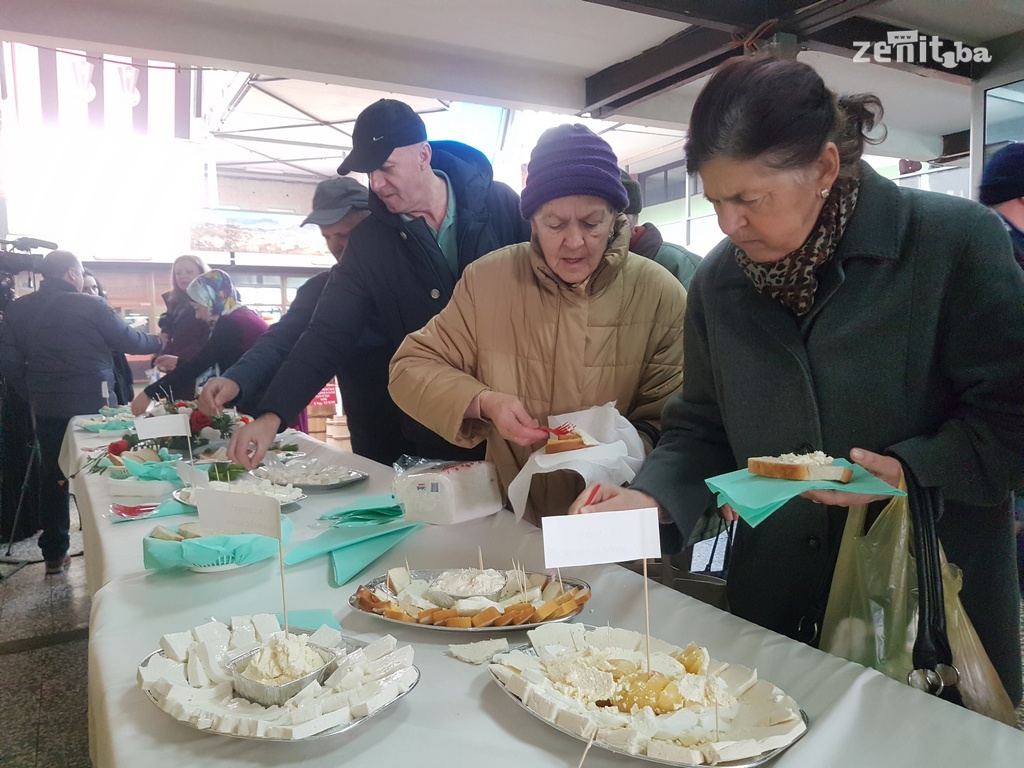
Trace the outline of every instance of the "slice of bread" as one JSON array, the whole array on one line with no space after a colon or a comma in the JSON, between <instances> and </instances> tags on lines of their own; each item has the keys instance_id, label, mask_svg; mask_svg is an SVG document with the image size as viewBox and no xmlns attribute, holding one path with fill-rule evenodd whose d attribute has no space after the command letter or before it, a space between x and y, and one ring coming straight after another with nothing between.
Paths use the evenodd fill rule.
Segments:
<instances>
[{"instance_id":1,"label":"slice of bread","mask_svg":"<svg viewBox=\"0 0 1024 768\"><path fill-rule=\"evenodd\" d=\"M157 525L151 532L149 535L153 538L170 541L182 541L184 537L173 531L161 525Z\"/></svg>"},{"instance_id":2,"label":"slice of bread","mask_svg":"<svg viewBox=\"0 0 1024 768\"><path fill-rule=\"evenodd\" d=\"M579 433L573 431L562 437L551 435L545 447L545 453L551 454L566 451L579 449L588 447L583 438Z\"/></svg>"},{"instance_id":3,"label":"slice of bread","mask_svg":"<svg viewBox=\"0 0 1024 768\"><path fill-rule=\"evenodd\" d=\"M819 451L802 455L788 454L777 456L752 457L748 459L748 471L752 474L771 478L808 481L813 480L826 480L847 483L852 478L853 472L851 468L834 465L833 458Z\"/></svg>"}]
</instances>

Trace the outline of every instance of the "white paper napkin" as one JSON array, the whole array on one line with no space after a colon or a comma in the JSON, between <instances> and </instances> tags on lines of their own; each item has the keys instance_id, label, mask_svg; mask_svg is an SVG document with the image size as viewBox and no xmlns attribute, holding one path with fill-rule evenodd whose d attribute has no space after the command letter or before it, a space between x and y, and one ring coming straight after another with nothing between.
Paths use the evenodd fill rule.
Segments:
<instances>
[{"instance_id":1,"label":"white paper napkin","mask_svg":"<svg viewBox=\"0 0 1024 768\"><path fill-rule=\"evenodd\" d=\"M545 454L543 447L533 454L511 483L508 490L509 501L518 520L523 518L533 475L560 470L571 470L581 475L586 485L596 483L618 485L631 481L642 464L645 454L644 445L635 427L615 409L615 402L575 412L548 417L549 426L553 428L566 423L572 423L602 444L596 446L550 454Z\"/></svg>"}]
</instances>

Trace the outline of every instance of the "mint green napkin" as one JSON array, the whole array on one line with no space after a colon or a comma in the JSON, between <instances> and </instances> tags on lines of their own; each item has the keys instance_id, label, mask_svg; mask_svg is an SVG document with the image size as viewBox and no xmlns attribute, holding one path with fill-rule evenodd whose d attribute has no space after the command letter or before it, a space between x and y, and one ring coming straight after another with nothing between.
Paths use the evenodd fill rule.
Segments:
<instances>
[{"instance_id":1,"label":"mint green napkin","mask_svg":"<svg viewBox=\"0 0 1024 768\"><path fill-rule=\"evenodd\" d=\"M326 609L307 609L305 610L290 610L288 614L289 629L301 628L315 631L324 625L341 632L342 628L331 611ZM284 622L283 614L278 613L276 616L283 628Z\"/></svg>"},{"instance_id":2,"label":"mint green napkin","mask_svg":"<svg viewBox=\"0 0 1024 768\"><path fill-rule=\"evenodd\" d=\"M321 520L335 520L335 527L348 526L382 525L402 516L403 512L392 494L361 497L348 505L334 509L320 516Z\"/></svg>"},{"instance_id":3,"label":"mint green napkin","mask_svg":"<svg viewBox=\"0 0 1024 768\"><path fill-rule=\"evenodd\" d=\"M147 520L159 517L170 516L184 514L198 514L197 508L192 506L186 505L174 499L170 499L163 502L152 512L134 517L127 518L111 513L110 517L111 523L122 523L137 520Z\"/></svg>"},{"instance_id":4,"label":"mint green napkin","mask_svg":"<svg viewBox=\"0 0 1024 768\"><path fill-rule=\"evenodd\" d=\"M165 448L161 448L158 452L162 460L158 462L138 462L130 460L124 461L124 467L131 476L144 480L162 480L172 482L177 487L183 487L183 483L180 478L173 460L182 458L177 454L172 454Z\"/></svg>"},{"instance_id":5,"label":"mint green napkin","mask_svg":"<svg viewBox=\"0 0 1024 768\"><path fill-rule=\"evenodd\" d=\"M398 520L371 527L357 528L331 528L312 539L299 543L288 552L285 557L285 565L293 565L335 550L346 547L396 531L419 527L421 523L411 523Z\"/></svg>"},{"instance_id":6,"label":"mint green napkin","mask_svg":"<svg viewBox=\"0 0 1024 768\"><path fill-rule=\"evenodd\" d=\"M844 484L837 481L818 480L814 481L798 481L763 477L751 474L748 470L742 469L704 480L708 487L718 495L718 506L728 502L748 524L755 527L791 499L809 490L835 490L876 495L902 496L907 494L875 477L861 467L842 459L836 459L833 464L853 468L853 476L849 482Z\"/></svg>"},{"instance_id":7,"label":"mint green napkin","mask_svg":"<svg viewBox=\"0 0 1024 768\"><path fill-rule=\"evenodd\" d=\"M403 529L395 530L382 535L335 550L331 552L334 574L334 581L336 586L343 586L364 569L396 545L418 526L410 526Z\"/></svg>"},{"instance_id":8,"label":"mint green napkin","mask_svg":"<svg viewBox=\"0 0 1024 768\"><path fill-rule=\"evenodd\" d=\"M279 550L277 538L253 534L229 534L203 537L176 542L153 538L148 536L143 539L144 564L147 569L154 570L192 566L211 566L229 564L243 566L276 556ZM287 544L292 528L292 522L286 517L282 517L282 537Z\"/></svg>"}]
</instances>

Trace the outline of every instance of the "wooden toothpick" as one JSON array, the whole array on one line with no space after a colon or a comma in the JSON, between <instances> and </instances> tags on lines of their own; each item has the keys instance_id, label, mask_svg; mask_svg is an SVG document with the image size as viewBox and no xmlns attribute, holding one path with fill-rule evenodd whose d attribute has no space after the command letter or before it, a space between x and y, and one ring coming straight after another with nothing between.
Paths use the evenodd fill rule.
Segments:
<instances>
[{"instance_id":1,"label":"wooden toothpick","mask_svg":"<svg viewBox=\"0 0 1024 768\"><path fill-rule=\"evenodd\" d=\"M645 557L642 562L643 571L644 591L645 616L646 624L646 658L647 662L646 673L650 676L650 618L648 584L648 575L647 560Z\"/></svg>"},{"instance_id":2,"label":"wooden toothpick","mask_svg":"<svg viewBox=\"0 0 1024 768\"><path fill-rule=\"evenodd\" d=\"M484 568L482 553L482 547L478 544L478 558L479 570L483 572Z\"/></svg>"},{"instance_id":3,"label":"wooden toothpick","mask_svg":"<svg viewBox=\"0 0 1024 768\"><path fill-rule=\"evenodd\" d=\"M588 753L593 743L596 736L596 727L595 730L588 741L577 768L582 768L583 764Z\"/></svg>"}]
</instances>

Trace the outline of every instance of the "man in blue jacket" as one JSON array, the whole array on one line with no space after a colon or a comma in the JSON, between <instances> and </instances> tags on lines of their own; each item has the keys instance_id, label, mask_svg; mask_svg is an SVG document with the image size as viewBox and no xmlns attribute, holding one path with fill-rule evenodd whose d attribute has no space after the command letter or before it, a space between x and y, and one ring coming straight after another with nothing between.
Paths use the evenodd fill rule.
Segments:
<instances>
[{"instance_id":1,"label":"man in blue jacket","mask_svg":"<svg viewBox=\"0 0 1024 768\"><path fill-rule=\"evenodd\" d=\"M265 390L302 334L308 327L319 298L330 275L330 271L324 271L305 282L298 290L286 314L266 332L246 354L219 377L211 379L203 386L198 405L209 417L219 413L224 406L237 400L244 394ZM337 176L320 182L315 190L311 212L301 224L318 224L328 249L339 263L351 233L369 214L368 189L353 179ZM354 448L363 455L371 455L376 432L357 415L349 423ZM341 400L345 403L345 391Z\"/></svg>"},{"instance_id":2,"label":"man in blue jacket","mask_svg":"<svg viewBox=\"0 0 1024 768\"><path fill-rule=\"evenodd\" d=\"M366 108L357 119L353 133L353 150L338 169L342 176L354 171L370 174L370 217L353 231L341 263L333 269L309 326L264 394L253 423L234 433L228 453L234 460L251 467L261 460L280 426L289 423L336 371L349 419L358 413L377 433L381 444L370 458L389 464L404 453L429 458L463 459L480 457L480 453L455 447L400 412L388 393L388 365L405 335L420 328L446 305L466 265L499 247L529 240L529 227L519 213L518 196L506 185L493 181L491 165L480 151L455 141L428 142L423 121L407 104L385 98Z\"/></svg>"},{"instance_id":3,"label":"man in blue jacket","mask_svg":"<svg viewBox=\"0 0 1024 768\"><path fill-rule=\"evenodd\" d=\"M42 531L39 541L48 574L58 574L69 567L69 489L57 462L70 419L75 415L95 413L104 405L116 405L112 351L144 355L161 351L161 337L133 329L101 298L81 293L84 280L82 264L70 251L53 251L44 258L41 271L43 281L38 291L15 300L4 315L0 339L0 372L31 407L40 454L37 476L39 483L39 520Z\"/></svg>"}]
</instances>

